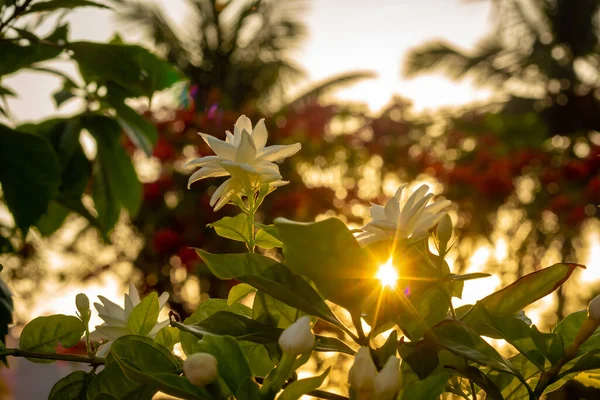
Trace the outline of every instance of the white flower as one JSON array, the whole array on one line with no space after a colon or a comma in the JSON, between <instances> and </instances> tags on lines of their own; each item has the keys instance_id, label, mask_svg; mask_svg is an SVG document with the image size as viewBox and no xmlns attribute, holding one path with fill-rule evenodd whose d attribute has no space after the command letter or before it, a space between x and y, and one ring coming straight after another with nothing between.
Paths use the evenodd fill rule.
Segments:
<instances>
[{"instance_id":1,"label":"white flower","mask_svg":"<svg viewBox=\"0 0 600 400\"><path fill-rule=\"evenodd\" d=\"M183 362L183 368L184 374L191 384L201 387L205 386L216 381L218 377L217 361L215 357L207 353L194 353Z\"/></svg>"},{"instance_id":2,"label":"white flower","mask_svg":"<svg viewBox=\"0 0 600 400\"><path fill-rule=\"evenodd\" d=\"M113 341L122 336L132 334L127 327L127 322L132 311L141 301L139 294L133 284L129 284L129 294L124 294L124 308L123 308L107 299L103 296L97 296L102 303L93 303L99 315L104 321L102 325L96 326L96 330L90 334L95 340L106 339L109 341L102 345L96 355L103 358L109 351ZM161 329L169 324L169 319L156 324L147 336L153 338L158 332ZM163 293L158 297L160 310L165 305L169 297L169 293Z\"/></svg>"},{"instance_id":3,"label":"white flower","mask_svg":"<svg viewBox=\"0 0 600 400\"><path fill-rule=\"evenodd\" d=\"M287 328L283 331L279 339L279 344L283 352L287 353L295 357L296 356L310 351L314 348L315 342L315 337L311 329L310 318L306 315L301 317Z\"/></svg>"},{"instance_id":4,"label":"white flower","mask_svg":"<svg viewBox=\"0 0 600 400\"><path fill-rule=\"evenodd\" d=\"M588 309L588 317L594 320L600 321L600 294L593 299L589 302Z\"/></svg>"},{"instance_id":5,"label":"white flower","mask_svg":"<svg viewBox=\"0 0 600 400\"><path fill-rule=\"evenodd\" d=\"M375 380L377 373L375 365L371 357L369 347L361 347L355 356L354 362L349 372L348 379L350 385L357 393L358 398L369 398L373 392L375 384Z\"/></svg>"},{"instance_id":6,"label":"white flower","mask_svg":"<svg viewBox=\"0 0 600 400\"><path fill-rule=\"evenodd\" d=\"M370 213L373 221L361 228L365 231L355 237L362 246L381 240L394 239L418 238L426 236L428 230L437 224L445 214L441 212L452 204L449 200L440 201L427 205L433 194L426 194L429 190L429 185L422 185L407 199L403 201L402 196L406 185L401 185L395 195L383 206L371 203Z\"/></svg>"},{"instance_id":7,"label":"white flower","mask_svg":"<svg viewBox=\"0 0 600 400\"><path fill-rule=\"evenodd\" d=\"M401 377L399 369L400 361L397 357L391 356L374 380L374 388L375 398L378 400L393 400L400 388L401 382Z\"/></svg>"},{"instance_id":8,"label":"white flower","mask_svg":"<svg viewBox=\"0 0 600 400\"><path fill-rule=\"evenodd\" d=\"M189 177L188 189L192 183L205 178L232 176L217 188L210 201L210 205L215 207L215 211L227 204L233 196L239 193L244 194L252 193L262 184L268 183L272 187L282 186L289 182L282 181L278 166L275 162L280 161L298 152L302 146L298 143L291 145L279 145L265 147L267 141L268 133L263 118L253 128L250 119L243 115L238 118L234 126L234 134L226 130L226 140L222 141L210 135L199 133L205 141L217 155L198 158L188 162L186 166L202 167Z\"/></svg>"}]
</instances>

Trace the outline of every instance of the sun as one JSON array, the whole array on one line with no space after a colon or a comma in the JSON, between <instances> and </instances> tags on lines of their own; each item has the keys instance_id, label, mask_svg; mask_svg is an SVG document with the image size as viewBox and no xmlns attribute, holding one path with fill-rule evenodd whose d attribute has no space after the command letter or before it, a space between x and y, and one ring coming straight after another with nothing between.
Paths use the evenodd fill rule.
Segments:
<instances>
[{"instance_id":1,"label":"sun","mask_svg":"<svg viewBox=\"0 0 600 400\"><path fill-rule=\"evenodd\" d=\"M394 288L399 278L398 272L392 263L392 258L390 257L386 263L379 266L378 271L375 277L380 280L381 284L386 287Z\"/></svg>"}]
</instances>

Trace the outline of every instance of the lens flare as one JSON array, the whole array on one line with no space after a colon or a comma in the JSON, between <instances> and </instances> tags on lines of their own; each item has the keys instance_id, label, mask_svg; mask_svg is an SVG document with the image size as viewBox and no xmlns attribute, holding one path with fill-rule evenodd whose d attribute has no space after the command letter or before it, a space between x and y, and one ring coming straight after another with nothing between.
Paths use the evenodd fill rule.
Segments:
<instances>
[{"instance_id":1,"label":"lens flare","mask_svg":"<svg viewBox=\"0 0 600 400\"><path fill-rule=\"evenodd\" d=\"M376 278L380 280L381 284L385 287L394 288L399 278L398 272L392 263L391 257L386 263L380 266L376 275Z\"/></svg>"}]
</instances>

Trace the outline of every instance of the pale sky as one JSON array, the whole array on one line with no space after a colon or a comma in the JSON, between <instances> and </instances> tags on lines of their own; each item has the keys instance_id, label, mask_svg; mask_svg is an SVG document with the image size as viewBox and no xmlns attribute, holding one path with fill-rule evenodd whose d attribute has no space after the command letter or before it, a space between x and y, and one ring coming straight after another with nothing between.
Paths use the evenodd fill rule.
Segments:
<instances>
[{"instance_id":1,"label":"pale sky","mask_svg":"<svg viewBox=\"0 0 600 400\"><path fill-rule=\"evenodd\" d=\"M395 93L413 100L417 110L432 109L440 106L459 105L486 98L489 94L484 90L476 89L467 82L453 83L439 75L425 75L409 80L403 78L400 71L404 56L408 49L428 40L442 38L468 50L489 30L489 3L458 0L372 0L368 2L361 0L310 0L303 18L307 24L310 36L299 51L294 53L294 58L308 73L306 85L335 74L351 70L370 70L377 73L378 77L339 91L335 94L339 99L360 101L367 104L374 112L387 103ZM59 88L59 81L46 75L37 73L24 73L3 79L3 84L14 89L21 97L10 102L11 110L17 121L38 119L56 113L50 94ZM102 41L110 38L115 33L116 25L112 12L88 8L79 10L71 15L71 40L87 40ZM185 25L185 9L183 0L153 0L165 8L177 24ZM76 110L77 106L73 103L61 110L65 113ZM130 32L123 36L134 41L135 35Z\"/></svg>"}]
</instances>

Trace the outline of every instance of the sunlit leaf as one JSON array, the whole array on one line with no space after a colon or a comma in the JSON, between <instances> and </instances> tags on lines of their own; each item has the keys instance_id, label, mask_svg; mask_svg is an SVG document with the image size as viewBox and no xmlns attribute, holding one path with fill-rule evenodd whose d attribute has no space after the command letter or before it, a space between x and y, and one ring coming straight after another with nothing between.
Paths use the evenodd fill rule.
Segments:
<instances>
[{"instance_id":1,"label":"sunlit leaf","mask_svg":"<svg viewBox=\"0 0 600 400\"><path fill-rule=\"evenodd\" d=\"M56 352L56 348L59 343L66 348L72 347L78 343L84 333L85 328L81 320L76 317L59 314L57 315L38 317L29 322L24 328L21 334L19 342L19 347L24 350L39 352L48 352L52 353ZM32 359L31 361L43 363L52 363L53 360Z\"/></svg>"},{"instance_id":2,"label":"sunlit leaf","mask_svg":"<svg viewBox=\"0 0 600 400\"><path fill-rule=\"evenodd\" d=\"M308 378L303 379L295 381L290 384L286 386L284 390L278 398L278 400L298 400L304 395L312 391L317 389L321 386L328 375L330 371L331 367L328 367L322 374Z\"/></svg>"},{"instance_id":3,"label":"sunlit leaf","mask_svg":"<svg viewBox=\"0 0 600 400\"><path fill-rule=\"evenodd\" d=\"M248 243L250 238L250 227L248 221L248 217L242 213L234 217L225 217L213 223L206 225L215 229L215 231L219 236L230 239L243 242Z\"/></svg>"},{"instance_id":4,"label":"sunlit leaf","mask_svg":"<svg viewBox=\"0 0 600 400\"><path fill-rule=\"evenodd\" d=\"M82 371L75 371L55 383L48 396L48 400L78 400L86 398L87 387L92 379L92 375Z\"/></svg>"}]
</instances>

